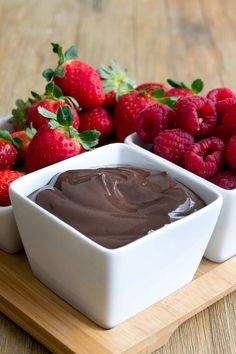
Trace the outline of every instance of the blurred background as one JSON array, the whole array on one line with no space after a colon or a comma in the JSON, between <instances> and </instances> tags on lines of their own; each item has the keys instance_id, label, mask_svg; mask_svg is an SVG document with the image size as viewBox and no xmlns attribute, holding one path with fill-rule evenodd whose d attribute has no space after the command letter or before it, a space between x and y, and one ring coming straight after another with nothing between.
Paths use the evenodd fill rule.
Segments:
<instances>
[{"instance_id":1,"label":"blurred background","mask_svg":"<svg viewBox=\"0 0 236 354\"><path fill-rule=\"evenodd\" d=\"M17 98L27 98L31 89L41 93L45 85L41 73L46 67L55 66L57 57L52 53L50 42L60 42L65 49L74 43L79 49L80 58L96 68L103 63L109 64L113 58L117 59L139 83L147 81L158 81L163 82L170 77L189 83L199 76L205 83L205 92L213 87L225 85L232 88L236 86L235 80L236 60L235 24L236 2L232 0L208 0L64 0L42 1L32 0L25 1L21 0L0 0L0 59L1 63L0 76L0 115L10 112Z\"/></svg>"}]
</instances>

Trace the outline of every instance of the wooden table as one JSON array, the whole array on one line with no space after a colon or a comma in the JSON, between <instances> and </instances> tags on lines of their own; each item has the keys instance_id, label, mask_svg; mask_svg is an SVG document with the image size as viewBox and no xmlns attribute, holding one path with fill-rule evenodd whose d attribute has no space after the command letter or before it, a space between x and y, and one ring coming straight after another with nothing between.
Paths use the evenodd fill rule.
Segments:
<instances>
[{"instance_id":1,"label":"wooden table","mask_svg":"<svg viewBox=\"0 0 236 354\"><path fill-rule=\"evenodd\" d=\"M167 77L179 79L189 84L194 78L201 77L205 83L205 91L218 86L226 86L236 90L236 35L235 24L236 2L232 0L211 0L207 1L201 0L71 0L39 1L35 0L0 0L0 116L9 113L14 106L15 100L20 97L26 99L31 89L42 93L45 83L40 74L44 68L55 65L55 58L51 51L50 42L60 42L65 48L73 44L78 46L81 58L97 68L102 63L109 63L113 57L129 69L129 73L140 83L150 81L164 82ZM155 354L236 354L236 294L233 293L185 323L175 332L166 346L158 350ZM0 354L37 353L49 352L3 315L0 315Z\"/></svg>"}]
</instances>

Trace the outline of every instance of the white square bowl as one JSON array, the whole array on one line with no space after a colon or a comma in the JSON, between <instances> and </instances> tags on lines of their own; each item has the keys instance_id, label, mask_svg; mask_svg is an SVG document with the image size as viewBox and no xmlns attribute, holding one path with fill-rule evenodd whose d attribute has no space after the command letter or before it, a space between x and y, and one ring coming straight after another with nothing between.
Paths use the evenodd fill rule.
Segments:
<instances>
[{"instance_id":1,"label":"white square bowl","mask_svg":"<svg viewBox=\"0 0 236 354\"><path fill-rule=\"evenodd\" d=\"M206 185L214 189L223 196L223 203L220 214L213 233L205 252L204 256L208 259L215 262L223 262L232 257L236 255L236 218L235 214L236 206L236 189L232 190L227 190L220 187L200 177L196 176L200 180L205 182ZM130 145L150 151L153 145L143 143L139 138L135 132L126 138L125 143ZM189 175L193 176L194 174L170 162L168 162L171 166L175 166L179 170L183 170ZM153 153L150 153L155 156L157 161L161 161L166 160L158 156Z\"/></svg>"},{"instance_id":2,"label":"white square bowl","mask_svg":"<svg viewBox=\"0 0 236 354\"><path fill-rule=\"evenodd\" d=\"M105 328L111 328L127 319L191 281L200 262L214 227L221 208L222 198L217 192L195 177L188 175L165 162L157 162L155 157L145 151L123 144L112 144L96 149L89 153L77 156L27 175L12 183L10 191L14 212L25 250L34 274L45 284L56 293L95 322ZM115 249L108 249L96 243L39 206L27 197L31 193L46 184L57 173L72 169L80 169L109 166L128 165L166 171L195 192L208 204L198 211L182 219L153 232L125 246Z\"/></svg>"},{"instance_id":3,"label":"white square bowl","mask_svg":"<svg viewBox=\"0 0 236 354\"><path fill-rule=\"evenodd\" d=\"M16 224L15 219L13 214L13 210L12 206L2 207L0 205L0 226L1 224L0 231L0 249L6 252L11 253L15 253L21 250L22 248L22 244ZM7 116L0 118L0 129L3 130L7 130L11 132L13 131L13 127L12 126L8 121L10 117L11 116Z\"/></svg>"}]
</instances>

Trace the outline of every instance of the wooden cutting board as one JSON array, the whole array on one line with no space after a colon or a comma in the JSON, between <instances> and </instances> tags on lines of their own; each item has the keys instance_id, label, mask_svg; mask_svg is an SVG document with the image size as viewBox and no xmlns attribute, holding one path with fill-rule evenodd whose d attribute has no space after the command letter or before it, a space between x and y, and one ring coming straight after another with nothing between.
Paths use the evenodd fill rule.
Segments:
<instances>
[{"instance_id":1,"label":"wooden cutting board","mask_svg":"<svg viewBox=\"0 0 236 354\"><path fill-rule=\"evenodd\" d=\"M57 296L34 277L31 271L25 254L9 255L0 250L0 310L50 350L54 353L104 354L109 353L150 353L164 345L177 327L186 320L236 289L236 257L232 258L224 263L218 264L203 260L200 265L195 278L191 283L122 324L110 330L105 330L99 327Z\"/></svg>"}]
</instances>

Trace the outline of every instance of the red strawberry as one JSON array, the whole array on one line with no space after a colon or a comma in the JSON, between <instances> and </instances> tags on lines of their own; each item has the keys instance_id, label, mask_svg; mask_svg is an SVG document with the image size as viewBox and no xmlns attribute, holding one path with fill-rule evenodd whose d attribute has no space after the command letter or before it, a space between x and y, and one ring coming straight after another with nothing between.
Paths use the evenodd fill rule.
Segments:
<instances>
[{"instance_id":1,"label":"red strawberry","mask_svg":"<svg viewBox=\"0 0 236 354\"><path fill-rule=\"evenodd\" d=\"M137 86L136 89L138 91L143 91L143 90L147 92L147 93L151 95L155 90L160 90L160 89L164 91L165 92L169 91L168 90L168 88L162 84L160 83L156 83L150 82L152 83L144 83Z\"/></svg>"},{"instance_id":2,"label":"red strawberry","mask_svg":"<svg viewBox=\"0 0 236 354\"><path fill-rule=\"evenodd\" d=\"M49 111L56 114L59 107L70 105L74 116L74 120L73 127L78 130L79 128L79 118L77 110L78 104L76 100L72 97L67 96L63 96L61 89L51 82L46 85L45 90L45 94L41 95L35 92L31 91L32 97L34 98L28 98L27 102L23 102L22 100L17 100L16 103L17 108L12 110L13 117L10 120L14 127L16 131L20 130L24 130L28 127L33 127L38 130L41 126L48 123L48 121L38 113L38 107L42 106Z\"/></svg>"},{"instance_id":3,"label":"red strawberry","mask_svg":"<svg viewBox=\"0 0 236 354\"><path fill-rule=\"evenodd\" d=\"M192 91L187 89L177 88L173 88L169 90L168 89L168 93L167 91L165 95L167 97L179 96L179 98L187 97L188 96L192 96L194 95Z\"/></svg>"},{"instance_id":4,"label":"red strawberry","mask_svg":"<svg viewBox=\"0 0 236 354\"><path fill-rule=\"evenodd\" d=\"M127 136L135 131L135 121L138 113L145 108L157 102L149 96L144 95L138 92L139 91L135 91L130 93L126 94L119 99L116 106L114 116L115 126L115 130L117 137L120 142L123 142L126 137Z\"/></svg>"},{"instance_id":5,"label":"red strawberry","mask_svg":"<svg viewBox=\"0 0 236 354\"><path fill-rule=\"evenodd\" d=\"M134 89L135 81L128 77L127 69L123 69L117 62L116 60L113 60L111 64L107 66L103 64L100 69L97 70L102 80L102 84L104 89L105 95L105 101L103 105L106 109L110 110L114 109L118 98Z\"/></svg>"},{"instance_id":6,"label":"red strawberry","mask_svg":"<svg viewBox=\"0 0 236 354\"><path fill-rule=\"evenodd\" d=\"M48 124L48 119L46 119L41 115L39 114L38 109L40 106L53 113L56 114L59 108L68 105L68 101L55 101L51 99L44 99L40 100L36 100L34 104L29 108L27 115L27 126L29 127L33 127L37 130L43 125ZM78 130L80 125L79 115L78 115L77 111L74 107L70 107L73 113L74 120L73 127Z\"/></svg>"},{"instance_id":7,"label":"red strawberry","mask_svg":"<svg viewBox=\"0 0 236 354\"><path fill-rule=\"evenodd\" d=\"M168 79L167 81L173 88L168 91L165 95L167 97L179 96L179 98L195 95L201 92L203 88L203 83L201 79L197 79L193 81L190 87L183 83L176 80Z\"/></svg>"},{"instance_id":8,"label":"red strawberry","mask_svg":"<svg viewBox=\"0 0 236 354\"><path fill-rule=\"evenodd\" d=\"M17 138L20 142L19 150L20 154L20 158L23 160L25 159L30 142L36 132L36 130L32 128L27 128L26 131L24 130L13 132L11 135L13 139Z\"/></svg>"},{"instance_id":9,"label":"red strawberry","mask_svg":"<svg viewBox=\"0 0 236 354\"><path fill-rule=\"evenodd\" d=\"M1 170L0 173L0 206L7 206L11 204L9 196L9 187L12 182L17 179L23 176L25 174L18 171L10 170Z\"/></svg>"},{"instance_id":10,"label":"red strawberry","mask_svg":"<svg viewBox=\"0 0 236 354\"><path fill-rule=\"evenodd\" d=\"M16 140L12 138L10 133L9 132L5 130L1 130L0 133L0 170L12 169L18 160L19 155L18 152L17 147L19 147L17 139Z\"/></svg>"},{"instance_id":11,"label":"red strawberry","mask_svg":"<svg viewBox=\"0 0 236 354\"><path fill-rule=\"evenodd\" d=\"M81 108L88 109L93 109L103 104L105 100L105 95L102 86L101 80L98 74L92 67L78 59L78 53L76 48L72 46L63 54L61 46L55 43L52 43L53 51L58 54L59 58L59 62L57 67L54 72L52 69L48 69L44 70L43 75L49 82L52 78L56 84L60 87L64 95L71 96L75 98L78 102Z\"/></svg>"},{"instance_id":12,"label":"red strawberry","mask_svg":"<svg viewBox=\"0 0 236 354\"><path fill-rule=\"evenodd\" d=\"M27 172L31 172L79 154L82 152L82 145L85 149L89 149L98 143L97 139L100 134L95 130L82 133L79 134L72 126L73 120L73 114L69 106L65 106L58 109L57 116L41 107L38 111L45 116L51 118L48 125L44 125L41 127L33 138L29 146L25 162L25 167Z\"/></svg>"},{"instance_id":13,"label":"red strawberry","mask_svg":"<svg viewBox=\"0 0 236 354\"><path fill-rule=\"evenodd\" d=\"M96 130L100 132L101 133L100 137L100 141L103 141L110 136L113 130L113 120L110 114L102 107L98 107L93 110L87 111L82 111L80 114L80 131L82 132L88 130Z\"/></svg>"}]
</instances>

